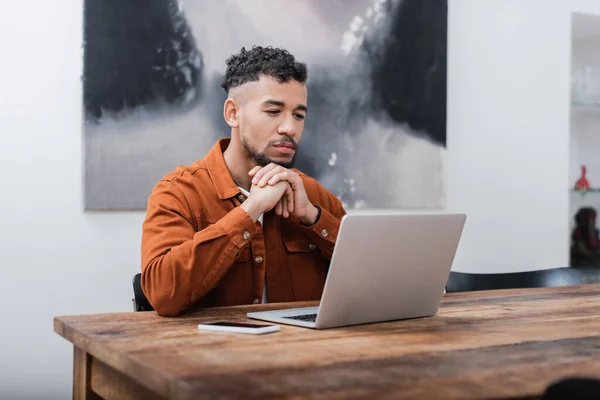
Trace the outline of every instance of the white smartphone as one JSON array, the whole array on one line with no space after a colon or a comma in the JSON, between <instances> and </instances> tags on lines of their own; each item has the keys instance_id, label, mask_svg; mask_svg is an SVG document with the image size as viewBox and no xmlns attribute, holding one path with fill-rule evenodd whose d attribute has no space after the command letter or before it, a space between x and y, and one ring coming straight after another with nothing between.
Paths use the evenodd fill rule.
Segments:
<instances>
[{"instance_id":1,"label":"white smartphone","mask_svg":"<svg viewBox=\"0 0 600 400\"><path fill-rule=\"evenodd\" d=\"M233 322L219 321L208 323L198 325L198 331L205 331L230 332L234 333L257 334L262 334L274 332L281 330L279 325L254 324L248 323L239 323Z\"/></svg>"}]
</instances>

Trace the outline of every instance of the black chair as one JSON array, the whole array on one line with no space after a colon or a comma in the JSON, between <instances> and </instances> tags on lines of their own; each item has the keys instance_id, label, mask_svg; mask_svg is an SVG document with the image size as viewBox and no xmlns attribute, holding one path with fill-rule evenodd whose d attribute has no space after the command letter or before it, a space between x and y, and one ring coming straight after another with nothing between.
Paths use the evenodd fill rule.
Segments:
<instances>
[{"instance_id":1,"label":"black chair","mask_svg":"<svg viewBox=\"0 0 600 400\"><path fill-rule=\"evenodd\" d=\"M446 292L450 293L455 292L519 288L552 287L577 285L593 283L600 283L600 268L594 267L578 268L566 267L542 270L510 273L491 273L487 274L451 272L446 287Z\"/></svg>"},{"instance_id":2,"label":"black chair","mask_svg":"<svg viewBox=\"0 0 600 400\"><path fill-rule=\"evenodd\" d=\"M143 292L141 284L141 273L137 273L133 278L133 288L134 298L132 299L134 311L153 311L154 309L149 302Z\"/></svg>"},{"instance_id":3,"label":"black chair","mask_svg":"<svg viewBox=\"0 0 600 400\"><path fill-rule=\"evenodd\" d=\"M588 377L567 377L553 382L547 387L540 400L560 400L564 399L585 400L600 399L600 379Z\"/></svg>"}]
</instances>

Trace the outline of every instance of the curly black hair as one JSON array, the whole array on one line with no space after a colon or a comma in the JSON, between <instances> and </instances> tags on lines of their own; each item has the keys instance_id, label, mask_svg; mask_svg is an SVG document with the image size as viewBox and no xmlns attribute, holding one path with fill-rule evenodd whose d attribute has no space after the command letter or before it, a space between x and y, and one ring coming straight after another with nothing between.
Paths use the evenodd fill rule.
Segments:
<instances>
[{"instance_id":1,"label":"curly black hair","mask_svg":"<svg viewBox=\"0 0 600 400\"><path fill-rule=\"evenodd\" d=\"M301 83L305 83L307 78L307 67L305 63L296 61L295 57L286 50L278 48L257 46L253 46L249 51L242 47L239 53L231 56L226 60L227 68L221 84L227 93L233 88L252 81L258 81L261 75L271 76L283 84L293 79Z\"/></svg>"}]
</instances>

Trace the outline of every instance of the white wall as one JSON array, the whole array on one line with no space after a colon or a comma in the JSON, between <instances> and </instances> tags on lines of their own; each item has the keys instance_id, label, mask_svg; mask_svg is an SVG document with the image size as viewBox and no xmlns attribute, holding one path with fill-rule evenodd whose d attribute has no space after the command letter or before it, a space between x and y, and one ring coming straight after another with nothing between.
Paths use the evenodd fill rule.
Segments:
<instances>
[{"instance_id":1,"label":"white wall","mask_svg":"<svg viewBox=\"0 0 600 400\"><path fill-rule=\"evenodd\" d=\"M0 349L0 398L68 399L71 388L71 346L52 331L52 317L59 315L130 310L131 277L139 268L139 238L143 213L86 213L82 212L81 55L81 5L70 2L0 0L0 46L3 55L0 72L0 176L3 188L0 203L0 244L3 268L0 283L0 303L3 307ZM465 271L510 271L566 265L568 242L568 122L570 9L600 13L600 3L595 0L484 0L450 0L449 35L449 128L447 173L448 211L468 212L469 217L454 269Z\"/></svg>"},{"instance_id":2,"label":"white wall","mask_svg":"<svg viewBox=\"0 0 600 400\"><path fill-rule=\"evenodd\" d=\"M0 325L0 399L66 399L70 396L72 347L53 332L53 317L58 315L131 310L131 278L139 268L139 240L143 213L83 213L82 206L81 54L82 5L73 1L22 1L0 0L0 46L2 53L0 72L0 241L2 272L0 279L0 303L3 307Z\"/></svg>"}]
</instances>

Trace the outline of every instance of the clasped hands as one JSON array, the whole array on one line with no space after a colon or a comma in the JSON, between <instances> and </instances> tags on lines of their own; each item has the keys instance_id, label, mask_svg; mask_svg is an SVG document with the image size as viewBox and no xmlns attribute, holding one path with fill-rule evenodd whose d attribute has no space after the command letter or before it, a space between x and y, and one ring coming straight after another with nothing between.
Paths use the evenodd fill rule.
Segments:
<instances>
[{"instance_id":1,"label":"clasped hands","mask_svg":"<svg viewBox=\"0 0 600 400\"><path fill-rule=\"evenodd\" d=\"M253 178L249 198L241 205L255 221L261 214L267 212L275 208L276 214L287 218L291 216L297 217L303 224L308 225L314 224L318 214L318 210L309 200L302 180L298 173L290 169L285 168L277 164L271 163L264 167L258 166L249 171L249 175Z\"/></svg>"}]
</instances>

